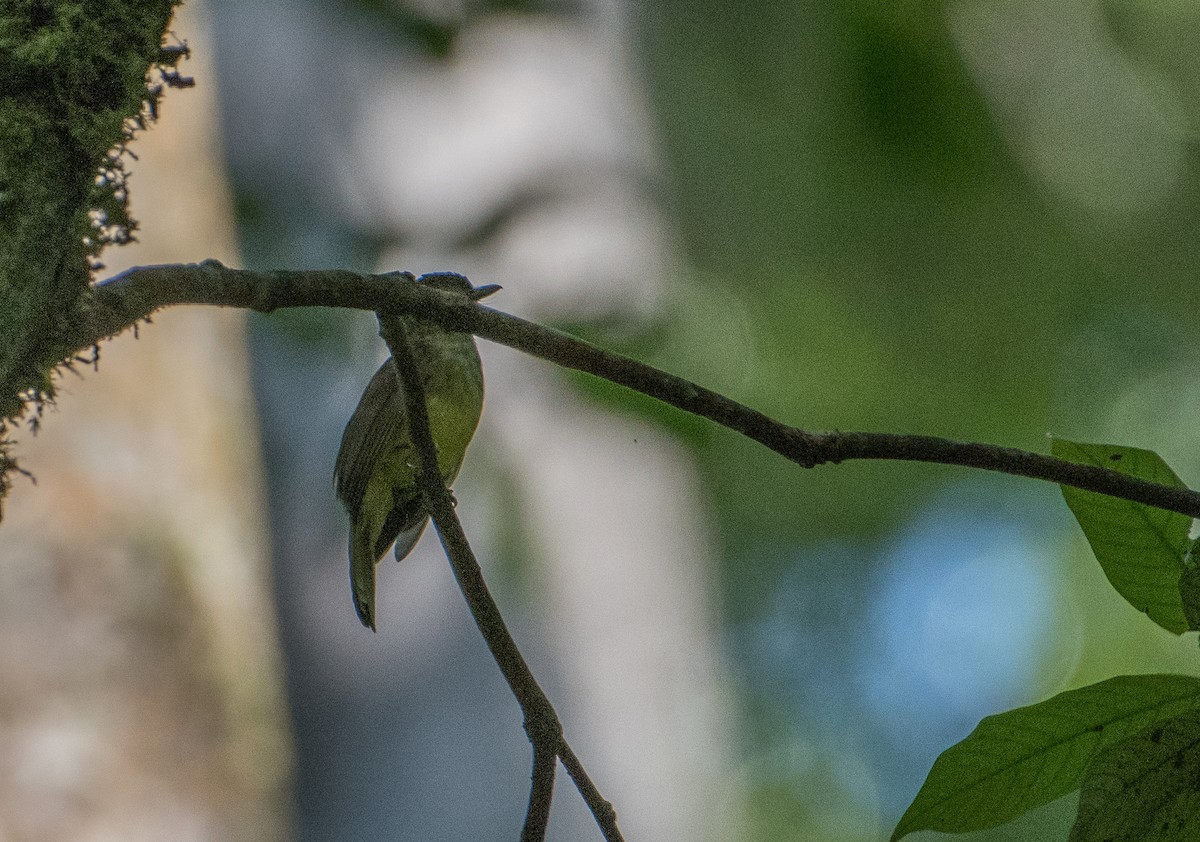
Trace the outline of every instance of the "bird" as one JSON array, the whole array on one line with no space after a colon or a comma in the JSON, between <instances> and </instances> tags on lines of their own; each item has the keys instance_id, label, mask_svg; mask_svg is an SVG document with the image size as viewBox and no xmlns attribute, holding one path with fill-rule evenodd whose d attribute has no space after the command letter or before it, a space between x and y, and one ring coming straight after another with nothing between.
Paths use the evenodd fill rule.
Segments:
<instances>
[{"instance_id":1,"label":"bird","mask_svg":"<svg viewBox=\"0 0 1200 842\"><path fill-rule=\"evenodd\" d=\"M375 631L376 566L393 543L397 562L409 555L430 519L418 487L419 460L408 428L405 398L392 357L387 358L369 382L343 432L334 472L335 492L350 518L349 555L351 592L356 614L365 627ZM451 331L434 322L407 315L378 314L382 325L391 317L402 321L412 354L421 372L431 431L443 480L449 486L456 477L481 416L484 393L483 371L473 335ZM478 301L500 289L497 285L474 286L465 276L449 271L422 274L415 282Z\"/></svg>"}]
</instances>

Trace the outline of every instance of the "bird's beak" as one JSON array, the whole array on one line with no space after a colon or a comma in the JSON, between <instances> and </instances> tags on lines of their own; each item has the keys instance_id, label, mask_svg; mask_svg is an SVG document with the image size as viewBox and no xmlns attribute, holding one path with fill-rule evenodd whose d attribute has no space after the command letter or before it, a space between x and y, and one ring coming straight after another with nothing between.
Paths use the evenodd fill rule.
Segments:
<instances>
[{"instance_id":1,"label":"bird's beak","mask_svg":"<svg viewBox=\"0 0 1200 842\"><path fill-rule=\"evenodd\" d=\"M473 301L477 302L501 290L502 286L495 284L490 284L474 288L471 292L467 293L467 297Z\"/></svg>"}]
</instances>

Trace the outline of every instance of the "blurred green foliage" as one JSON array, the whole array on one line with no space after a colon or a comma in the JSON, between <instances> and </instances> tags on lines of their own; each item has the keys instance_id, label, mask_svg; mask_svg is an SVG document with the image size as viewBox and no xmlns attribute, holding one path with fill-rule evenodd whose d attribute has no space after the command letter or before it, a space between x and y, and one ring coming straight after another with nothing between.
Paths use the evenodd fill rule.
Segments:
<instances>
[{"instance_id":1,"label":"blurred green foliage","mask_svg":"<svg viewBox=\"0 0 1200 842\"><path fill-rule=\"evenodd\" d=\"M1094 360L1062 357L1077 336L1130 307L1161 320L1153 325L1125 324L1129 346L1106 349L1115 376L1137 367L1142 335L1181 330L1200 260L1195 249L1197 181L1189 171L1167 200L1126 226L1091 216L1048 192L1027 168L951 37L950 4L872 2L761 4L739 7L703 0L652 4L641 11L642 58L689 258L698 269L676 294L675 335L654 361L685 375L704 375L703 361L737 348L745 375L728 383L699 380L801 427L927 432L1041 449L1049 429L1085 436L1119 384L1093 370ZM944 481L947 472L891 465L825 468L803 475L729 436L700 455L715 476L726 530L734 543L887 529L921 488ZM1176 68L1175 78L1196 80L1178 35L1158 47L1146 33L1163 31L1167 12L1140 4L1109 5L1123 42L1136 45L1136 59ZM733 313L741 336L713 333L712 321L688 319L692 308ZM1200 19L1191 7L1174 4L1174 30L1200 31ZM755 488L745 487L725 467L744 464Z\"/></svg>"},{"instance_id":2,"label":"blurred green foliage","mask_svg":"<svg viewBox=\"0 0 1200 842\"><path fill-rule=\"evenodd\" d=\"M731 5L713 0L665 1L639 6L639 59L658 123L659 142L691 274L679 280L664 340L634 353L799 427L929 433L1047 451L1047 433L1157 448L1187 478L1200 470L1184 396L1197 361L1192 337L1200 264L1200 190L1193 137L1200 120L1200 63L1195 60L1200 8L1191 3L1076 2L1058 8L1021 0L951 2L858 0ZM806 473L732 434L688 432L708 482L725 549L724 605L733 628L765 615L797 555L777 550L845 540L879 545L960 471L887 462L825 466ZM1064 560L1064 633L1083 638L1047 644L1075 652L1073 683L1194 660L1107 598L1096 563ZM803 828L795 838L845 838L810 821L806 788L769 776L748 790L755 827L746 827L746 839L790 838L780 828ZM781 702L747 686L750 744L769 745L781 730L754 727L787 716ZM1062 506L1051 488L1005 479L1012 492L1048 507ZM866 551L841 555L858 560L865 609L879 555ZM1027 839L1025 829L988 831L988 839ZM1168 419L1151 430L1129 419ZM1070 676L1047 676L1050 690Z\"/></svg>"}]
</instances>

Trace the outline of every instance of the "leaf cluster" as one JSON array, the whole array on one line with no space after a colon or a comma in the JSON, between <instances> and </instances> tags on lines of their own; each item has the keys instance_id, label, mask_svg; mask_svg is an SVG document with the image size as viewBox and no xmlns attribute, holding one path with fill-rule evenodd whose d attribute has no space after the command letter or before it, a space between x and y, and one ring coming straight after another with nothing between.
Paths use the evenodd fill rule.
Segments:
<instances>
[{"instance_id":1,"label":"leaf cluster","mask_svg":"<svg viewBox=\"0 0 1200 842\"><path fill-rule=\"evenodd\" d=\"M1070 842L1186 842L1200 835L1200 678L1176 675L1128 675L1056 695L1043 702L985 718L967 738L943 752L893 834L893 841L919 829L962 832L994 827L1079 788L1081 795ZM1200 577L1195 558L1199 540L1189 537L1192 519L1185 515L1064 485L1061 491L1111 585L1129 604L1161 627L1176 634L1200 629ZM1056 440L1053 455L1078 463L1107 467L1167 486L1185 487L1157 453L1135 448Z\"/></svg>"}]
</instances>

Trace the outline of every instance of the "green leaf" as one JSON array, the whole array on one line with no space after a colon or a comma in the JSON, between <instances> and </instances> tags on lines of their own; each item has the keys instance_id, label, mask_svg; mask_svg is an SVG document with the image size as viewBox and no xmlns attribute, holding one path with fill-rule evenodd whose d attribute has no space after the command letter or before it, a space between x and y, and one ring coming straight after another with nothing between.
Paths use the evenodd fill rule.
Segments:
<instances>
[{"instance_id":1,"label":"green leaf","mask_svg":"<svg viewBox=\"0 0 1200 842\"><path fill-rule=\"evenodd\" d=\"M1157 624L1179 635L1190 628L1180 596L1180 580L1191 521L1188 516L1137 503L1060 485L1064 498L1084 533L1107 578L1118 593ZM1056 438L1052 445L1052 455L1073 462L1109 468L1125 474L1164 485L1186 487L1157 454L1146 450L1112 445L1082 444Z\"/></svg>"},{"instance_id":2,"label":"green leaf","mask_svg":"<svg viewBox=\"0 0 1200 842\"><path fill-rule=\"evenodd\" d=\"M1200 565L1197 565L1195 542L1193 542L1192 548L1189 552L1189 561L1185 562L1179 584L1181 600L1184 613L1189 625L1190 630L1200 629Z\"/></svg>"},{"instance_id":3,"label":"green leaf","mask_svg":"<svg viewBox=\"0 0 1200 842\"><path fill-rule=\"evenodd\" d=\"M962 832L994 827L1078 788L1092 759L1102 750L1159 721L1200 708L1200 678L1172 675L1119 676L1087 687L1061 693L1040 703L985 718L967 738L940 754L921 789L897 826L891 840L897 840L913 831L929 829L947 832Z\"/></svg>"},{"instance_id":4,"label":"green leaf","mask_svg":"<svg viewBox=\"0 0 1200 842\"><path fill-rule=\"evenodd\" d=\"M1100 752L1088 769L1082 787L1076 822L1069 837L1071 842L1192 842L1200 837L1200 731L1200 711L1193 710L1168 720L1154 724Z\"/></svg>"}]
</instances>

